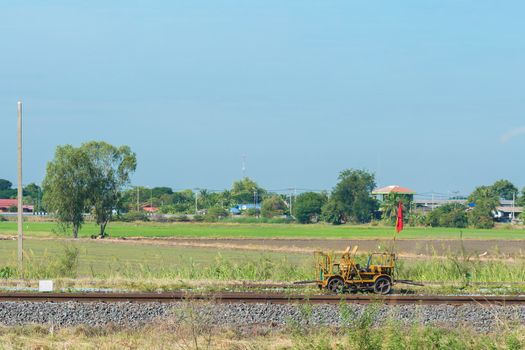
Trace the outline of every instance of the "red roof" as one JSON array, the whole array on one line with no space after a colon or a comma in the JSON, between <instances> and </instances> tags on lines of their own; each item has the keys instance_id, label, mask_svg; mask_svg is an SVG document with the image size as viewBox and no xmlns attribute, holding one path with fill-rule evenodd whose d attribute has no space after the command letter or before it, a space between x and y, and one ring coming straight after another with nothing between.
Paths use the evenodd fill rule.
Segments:
<instances>
[{"instance_id":1,"label":"red roof","mask_svg":"<svg viewBox=\"0 0 525 350\"><path fill-rule=\"evenodd\" d=\"M16 199L0 199L0 207L6 207L17 206L18 204L18 200Z\"/></svg>"},{"instance_id":2,"label":"red roof","mask_svg":"<svg viewBox=\"0 0 525 350\"><path fill-rule=\"evenodd\" d=\"M14 206L15 208L18 204L18 200L16 199L0 199L0 208L4 208L7 209ZM33 206L31 205L23 205L23 208L33 210Z\"/></svg>"},{"instance_id":3,"label":"red roof","mask_svg":"<svg viewBox=\"0 0 525 350\"><path fill-rule=\"evenodd\" d=\"M141 207L144 211L149 212L156 212L160 209L158 207L152 206L149 204L143 204L145 205L141 205Z\"/></svg>"},{"instance_id":4,"label":"red roof","mask_svg":"<svg viewBox=\"0 0 525 350\"><path fill-rule=\"evenodd\" d=\"M409 194L413 194L417 193L414 190L396 185L390 185L392 186L388 186L381 188L376 189L371 193L374 194L388 194L392 193Z\"/></svg>"}]
</instances>

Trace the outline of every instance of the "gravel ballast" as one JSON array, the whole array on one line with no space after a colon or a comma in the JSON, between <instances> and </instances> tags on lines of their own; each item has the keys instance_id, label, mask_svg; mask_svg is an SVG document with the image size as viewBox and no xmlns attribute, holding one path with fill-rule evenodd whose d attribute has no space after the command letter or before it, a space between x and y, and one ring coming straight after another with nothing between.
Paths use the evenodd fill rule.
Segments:
<instances>
[{"instance_id":1,"label":"gravel ballast","mask_svg":"<svg viewBox=\"0 0 525 350\"><path fill-rule=\"evenodd\" d=\"M514 323L525 324L525 306L485 306L469 304L459 306L441 305L403 305L395 306L385 305L367 306L352 304L342 307L338 305L312 305L270 304L240 304L188 303L183 302L171 303L144 303L116 302L112 303L94 302L85 303L71 302L54 303L50 302L0 302L0 324L7 326L30 324L48 324L62 327L82 325L99 326L110 324L122 326L136 326L168 319L176 322L184 319L190 310L195 311L200 321L219 326L241 326L262 325L278 327L295 322L314 326L321 325L339 326L357 318L366 310L371 310L377 323L392 319L407 324L431 324L448 327L462 325L467 325L481 332L491 331L505 324Z\"/></svg>"}]
</instances>

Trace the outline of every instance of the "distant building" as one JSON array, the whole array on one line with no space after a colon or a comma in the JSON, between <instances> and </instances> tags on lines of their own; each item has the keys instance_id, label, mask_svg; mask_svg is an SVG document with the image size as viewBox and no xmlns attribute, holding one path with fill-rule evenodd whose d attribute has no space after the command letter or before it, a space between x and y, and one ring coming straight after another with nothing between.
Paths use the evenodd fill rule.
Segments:
<instances>
[{"instance_id":1,"label":"distant building","mask_svg":"<svg viewBox=\"0 0 525 350\"><path fill-rule=\"evenodd\" d=\"M402 187L398 185L392 185L380 188L379 188L372 191L372 195L374 195L380 200L384 200L386 196L395 195L404 195L409 196L412 200L413 196L417 193L413 190L405 187Z\"/></svg>"},{"instance_id":2,"label":"distant building","mask_svg":"<svg viewBox=\"0 0 525 350\"><path fill-rule=\"evenodd\" d=\"M499 222L511 222L517 218L521 218L520 215L523 211L523 207L513 206L509 206L501 205L497 207L496 206L496 210L494 214L495 219Z\"/></svg>"},{"instance_id":3,"label":"distant building","mask_svg":"<svg viewBox=\"0 0 525 350\"><path fill-rule=\"evenodd\" d=\"M260 210L261 209L261 205L258 203L257 205L253 204L239 204L229 209L229 211L231 214L238 215L247 210L252 209Z\"/></svg>"},{"instance_id":4,"label":"distant building","mask_svg":"<svg viewBox=\"0 0 525 350\"><path fill-rule=\"evenodd\" d=\"M158 211L160 209L157 207L153 206L150 204L143 204L142 206L141 204L141 209L146 212L149 213L154 213Z\"/></svg>"},{"instance_id":5,"label":"distant building","mask_svg":"<svg viewBox=\"0 0 525 350\"><path fill-rule=\"evenodd\" d=\"M9 212L10 208L13 207L17 207L18 205L18 200L16 199L0 199L0 213L5 213ZM30 213L34 212L34 206L30 205L23 205L23 212Z\"/></svg>"}]
</instances>

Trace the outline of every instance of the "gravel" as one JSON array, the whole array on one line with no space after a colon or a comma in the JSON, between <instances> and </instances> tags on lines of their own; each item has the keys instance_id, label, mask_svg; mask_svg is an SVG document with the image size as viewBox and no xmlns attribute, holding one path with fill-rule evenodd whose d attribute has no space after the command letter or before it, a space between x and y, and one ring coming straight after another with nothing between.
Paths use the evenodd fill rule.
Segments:
<instances>
[{"instance_id":1,"label":"gravel","mask_svg":"<svg viewBox=\"0 0 525 350\"><path fill-rule=\"evenodd\" d=\"M110 303L96 302L85 303L71 302L56 303L50 302L0 302L0 325L11 326L29 324L51 324L62 327L79 325L96 326L111 324L122 326L136 326L166 320L182 322L192 315L192 320L199 320L213 325L226 326L242 326L263 325L273 327L279 327L292 323L315 326L320 325L340 326L356 320L365 312L371 313L375 319L376 324L392 319L405 324L431 324L450 327L465 324L481 332L491 331L504 324L515 323L525 324L525 306L485 306L468 304L460 306L440 305L409 305L391 306L387 305L369 306L350 304L344 307L337 305L314 305L266 304L242 304L184 303L141 303L119 302Z\"/></svg>"}]
</instances>

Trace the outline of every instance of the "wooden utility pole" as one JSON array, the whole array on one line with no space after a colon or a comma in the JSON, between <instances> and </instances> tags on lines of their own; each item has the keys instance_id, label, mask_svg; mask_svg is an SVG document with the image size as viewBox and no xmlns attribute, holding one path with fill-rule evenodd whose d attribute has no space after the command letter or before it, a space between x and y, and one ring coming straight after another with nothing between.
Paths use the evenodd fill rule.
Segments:
<instances>
[{"instance_id":1,"label":"wooden utility pole","mask_svg":"<svg viewBox=\"0 0 525 350\"><path fill-rule=\"evenodd\" d=\"M20 268L22 268L23 260L23 199L22 176L22 102L18 100L18 191L17 196L18 202L17 206L18 216L18 262Z\"/></svg>"}]
</instances>

